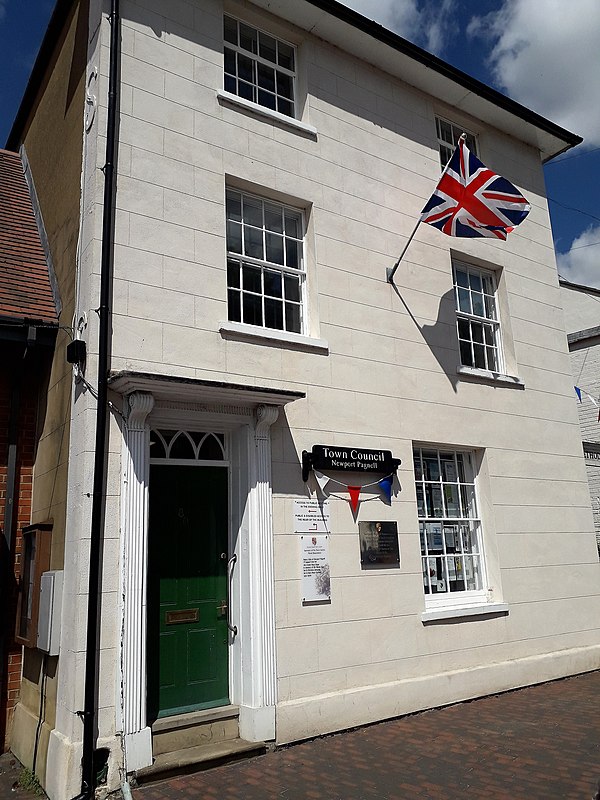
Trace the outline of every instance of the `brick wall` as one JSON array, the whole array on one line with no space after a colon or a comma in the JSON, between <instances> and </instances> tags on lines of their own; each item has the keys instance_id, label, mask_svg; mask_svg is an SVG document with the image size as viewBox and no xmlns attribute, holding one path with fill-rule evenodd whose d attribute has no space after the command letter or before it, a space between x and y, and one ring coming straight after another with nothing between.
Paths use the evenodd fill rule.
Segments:
<instances>
[{"instance_id":1,"label":"brick wall","mask_svg":"<svg viewBox=\"0 0 600 800\"><path fill-rule=\"evenodd\" d=\"M0 379L0 521L3 567L2 581L3 589L2 629L0 634L0 744L3 753L7 746L14 709L19 699L22 665L22 648L14 642L17 578L19 574L22 549L21 529L31 523L31 509L33 464L36 428L36 382L31 380L31 370L25 370L22 346L10 348L5 345L6 354ZM13 525L13 545L11 553L7 552L4 536L7 487L8 432L12 387L14 379L21 374L23 378L19 402L16 474Z\"/></svg>"}]
</instances>

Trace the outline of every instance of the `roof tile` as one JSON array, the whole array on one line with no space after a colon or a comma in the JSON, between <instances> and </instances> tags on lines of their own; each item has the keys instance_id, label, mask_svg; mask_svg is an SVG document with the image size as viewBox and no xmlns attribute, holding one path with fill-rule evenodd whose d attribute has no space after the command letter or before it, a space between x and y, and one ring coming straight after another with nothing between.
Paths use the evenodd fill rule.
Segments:
<instances>
[{"instance_id":1,"label":"roof tile","mask_svg":"<svg viewBox=\"0 0 600 800\"><path fill-rule=\"evenodd\" d=\"M50 282L46 257L39 233L20 156L16 153L0 149L0 316L39 321L57 325L57 314Z\"/></svg>"}]
</instances>

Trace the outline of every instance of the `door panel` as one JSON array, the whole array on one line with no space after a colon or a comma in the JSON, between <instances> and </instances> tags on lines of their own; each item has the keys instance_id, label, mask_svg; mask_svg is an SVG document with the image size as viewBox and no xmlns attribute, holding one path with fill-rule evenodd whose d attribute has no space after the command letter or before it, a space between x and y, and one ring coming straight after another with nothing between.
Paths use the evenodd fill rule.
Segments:
<instances>
[{"instance_id":1,"label":"door panel","mask_svg":"<svg viewBox=\"0 0 600 800\"><path fill-rule=\"evenodd\" d=\"M151 719L185 711L228 704L228 635L226 615L220 612L220 604L227 601L228 507L227 470L222 467L187 466L151 464L149 498L148 640L148 712Z\"/></svg>"}]
</instances>

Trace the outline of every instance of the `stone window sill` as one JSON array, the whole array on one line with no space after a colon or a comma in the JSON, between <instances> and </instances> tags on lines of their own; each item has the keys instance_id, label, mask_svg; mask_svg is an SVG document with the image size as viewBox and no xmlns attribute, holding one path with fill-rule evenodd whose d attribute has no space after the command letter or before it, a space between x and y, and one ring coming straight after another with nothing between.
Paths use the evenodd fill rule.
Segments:
<instances>
[{"instance_id":1,"label":"stone window sill","mask_svg":"<svg viewBox=\"0 0 600 800\"><path fill-rule=\"evenodd\" d=\"M223 338L236 339L259 343L277 344L291 348L328 355L329 351L328 341L299 334L228 321L220 324L219 330Z\"/></svg>"},{"instance_id":2,"label":"stone window sill","mask_svg":"<svg viewBox=\"0 0 600 800\"><path fill-rule=\"evenodd\" d=\"M515 388L524 389L526 384L518 377L470 367L461 365L457 367L457 374L463 377L473 379L477 381L489 383L495 385L511 386Z\"/></svg>"},{"instance_id":3,"label":"stone window sill","mask_svg":"<svg viewBox=\"0 0 600 800\"><path fill-rule=\"evenodd\" d=\"M501 614L507 614L509 610L508 604L504 603L483 603L476 605L459 606L451 607L443 607L427 610L421 614L421 619L423 623L449 619L458 619L470 616L487 616Z\"/></svg>"},{"instance_id":4,"label":"stone window sill","mask_svg":"<svg viewBox=\"0 0 600 800\"><path fill-rule=\"evenodd\" d=\"M305 135L316 140L318 131L315 127L301 121L255 103L223 90L217 90L217 99L220 104L247 111L254 115L276 123L291 130Z\"/></svg>"}]
</instances>

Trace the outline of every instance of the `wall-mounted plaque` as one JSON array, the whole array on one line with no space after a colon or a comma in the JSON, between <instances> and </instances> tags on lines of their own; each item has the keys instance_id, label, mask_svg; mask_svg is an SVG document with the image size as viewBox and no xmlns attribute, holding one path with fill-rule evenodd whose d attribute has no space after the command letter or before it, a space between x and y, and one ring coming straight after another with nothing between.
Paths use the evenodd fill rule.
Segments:
<instances>
[{"instance_id":1,"label":"wall-mounted plaque","mask_svg":"<svg viewBox=\"0 0 600 800\"><path fill-rule=\"evenodd\" d=\"M307 480L311 468L329 471L371 472L388 474L395 473L401 462L400 459L394 458L390 450L375 450L358 447L344 447L325 445L313 445L311 452L303 451L302 457L303 475L303 481Z\"/></svg>"},{"instance_id":2,"label":"wall-mounted plaque","mask_svg":"<svg viewBox=\"0 0 600 800\"><path fill-rule=\"evenodd\" d=\"M397 565L400 561L397 525L396 521L375 521L371 522L361 521L359 525L359 536L361 555L361 564L366 565Z\"/></svg>"},{"instance_id":3,"label":"wall-mounted plaque","mask_svg":"<svg viewBox=\"0 0 600 800\"><path fill-rule=\"evenodd\" d=\"M329 537L325 535L301 535L302 575L301 587L302 588L302 603L331 601L330 566L329 562L328 541Z\"/></svg>"},{"instance_id":4,"label":"wall-mounted plaque","mask_svg":"<svg viewBox=\"0 0 600 800\"><path fill-rule=\"evenodd\" d=\"M329 531L330 513L330 504L328 499L319 500L309 499L294 499L294 531L300 533L325 533Z\"/></svg>"}]
</instances>

